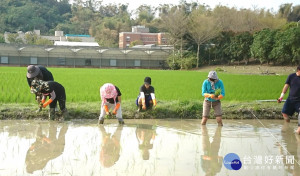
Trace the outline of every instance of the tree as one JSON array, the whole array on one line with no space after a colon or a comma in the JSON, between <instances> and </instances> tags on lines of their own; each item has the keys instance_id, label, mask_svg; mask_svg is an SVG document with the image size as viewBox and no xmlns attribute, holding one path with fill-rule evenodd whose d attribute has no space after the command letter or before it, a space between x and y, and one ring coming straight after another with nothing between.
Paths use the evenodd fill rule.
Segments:
<instances>
[{"instance_id":1,"label":"tree","mask_svg":"<svg viewBox=\"0 0 300 176\"><path fill-rule=\"evenodd\" d=\"M233 37L231 41L231 45L230 49L231 54L235 60L237 60L239 65L239 63L240 61L245 60L246 65L247 64L251 55L250 51L250 47L253 42L253 39L252 34L248 33L250 32L245 32L243 33L242 33Z\"/></svg>"},{"instance_id":2,"label":"tree","mask_svg":"<svg viewBox=\"0 0 300 176\"><path fill-rule=\"evenodd\" d=\"M21 39L17 33L10 33L12 34L8 34L7 39L9 43L19 44L23 44L24 43L22 39Z\"/></svg>"},{"instance_id":3,"label":"tree","mask_svg":"<svg viewBox=\"0 0 300 176\"><path fill-rule=\"evenodd\" d=\"M286 20L291 13L292 9L292 3L288 3L280 5L278 12L278 15L283 18L286 18Z\"/></svg>"},{"instance_id":4,"label":"tree","mask_svg":"<svg viewBox=\"0 0 300 176\"><path fill-rule=\"evenodd\" d=\"M265 29L263 30L258 32L254 34L253 39L253 43L250 48L252 56L259 59L261 64L264 62L266 62L269 64L271 60L271 56L270 55L274 45L275 41L274 42L274 37L276 34L278 30Z\"/></svg>"},{"instance_id":5,"label":"tree","mask_svg":"<svg viewBox=\"0 0 300 176\"><path fill-rule=\"evenodd\" d=\"M151 22L155 17L155 10L150 6L145 5L141 5L141 7L140 5L136 11L137 19L136 18L136 23L141 25L145 25Z\"/></svg>"},{"instance_id":6,"label":"tree","mask_svg":"<svg viewBox=\"0 0 300 176\"><path fill-rule=\"evenodd\" d=\"M118 47L118 43L116 39L118 38L118 34L116 30L111 30L107 28L105 28L101 30L97 30L96 35L95 34L96 39L100 46L105 47Z\"/></svg>"},{"instance_id":7,"label":"tree","mask_svg":"<svg viewBox=\"0 0 300 176\"><path fill-rule=\"evenodd\" d=\"M275 41L273 49L271 53L271 57L273 58L274 62L287 63L294 63L298 64L300 60L300 28L298 27L292 27L291 25L291 27L284 30L278 31L274 37L274 41Z\"/></svg>"},{"instance_id":8,"label":"tree","mask_svg":"<svg viewBox=\"0 0 300 176\"><path fill-rule=\"evenodd\" d=\"M47 39L41 38L40 38L36 40L35 44L38 45L53 45L53 42Z\"/></svg>"},{"instance_id":9,"label":"tree","mask_svg":"<svg viewBox=\"0 0 300 176\"><path fill-rule=\"evenodd\" d=\"M132 47L138 45L143 45L143 42L140 40L136 40L131 42L129 47Z\"/></svg>"},{"instance_id":10,"label":"tree","mask_svg":"<svg viewBox=\"0 0 300 176\"><path fill-rule=\"evenodd\" d=\"M92 22L93 22L95 14L91 9L83 7L84 6L77 6L72 8L72 12L73 16L70 20L72 25L76 26L77 27L73 29L76 31L73 31L74 33L79 34L89 34L89 30Z\"/></svg>"},{"instance_id":11,"label":"tree","mask_svg":"<svg viewBox=\"0 0 300 176\"><path fill-rule=\"evenodd\" d=\"M175 8L176 9L171 10L168 14L162 16L163 27L166 29L169 34L168 42L169 41L176 49L179 45L179 52L180 58L182 61L181 68L183 68L183 53L184 37L187 33L187 25L188 23L186 14L181 10L179 10Z\"/></svg>"},{"instance_id":12,"label":"tree","mask_svg":"<svg viewBox=\"0 0 300 176\"><path fill-rule=\"evenodd\" d=\"M190 35L196 43L197 45L197 59L196 68L198 68L199 62L200 49L200 45L210 40L215 37L220 33L221 29L221 28L217 22L212 16L208 16L202 13L198 10L194 10L189 17L189 33Z\"/></svg>"},{"instance_id":13,"label":"tree","mask_svg":"<svg viewBox=\"0 0 300 176\"><path fill-rule=\"evenodd\" d=\"M55 0L46 0L48 1L42 0L2 0L0 3L0 32L8 31L12 32L19 31L31 31L35 29L38 29L45 33L48 33L50 29L54 29L57 24L66 21L64 20L69 20L68 17L63 15L70 12L70 5L67 0L63 0L59 1Z\"/></svg>"},{"instance_id":14,"label":"tree","mask_svg":"<svg viewBox=\"0 0 300 176\"><path fill-rule=\"evenodd\" d=\"M279 17L275 17L273 13L272 14L269 10L265 11L266 10L262 9L259 14L258 18L260 26L258 29L261 30L266 28L273 29L278 29L284 25L286 24L287 20L284 18Z\"/></svg>"},{"instance_id":15,"label":"tree","mask_svg":"<svg viewBox=\"0 0 300 176\"><path fill-rule=\"evenodd\" d=\"M5 43L5 40L4 35L0 34L0 43Z\"/></svg>"},{"instance_id":16,"label":"tree","mask_svg":"<svg viewBox=\"0 0 300 176\"><path fill-rule=\"evenodd\" d=\"M27 44L35 44L38 38L39 38L36 34L32 32L29 32L25 34L25 40Z\"/></svg>"}]
</instances>

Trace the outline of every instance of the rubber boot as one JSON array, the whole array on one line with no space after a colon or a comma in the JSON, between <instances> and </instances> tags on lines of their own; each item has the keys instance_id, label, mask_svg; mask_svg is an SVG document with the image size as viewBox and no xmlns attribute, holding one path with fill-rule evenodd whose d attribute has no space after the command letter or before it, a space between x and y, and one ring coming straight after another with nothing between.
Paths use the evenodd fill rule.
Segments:
<instances>
[{"instance_id":1,"label":"rubber boot","mask_svg":"<svg viewBox=\"0 0 300 176\"><path fill-rule=\"evenodd\" d=\"M98 124L103 124L104 123L104 119L99 119L98 122Z\"/></svg>"},{"instance_id":2,"label":"rubber boot","mask_svg":"<svg viewBox=\"0 0 300 176\"><path fill-rule=\"evenodd\" d=\"M55 112L58 112L59 111L58 106L56 103Z\"/></svg>"},{"instance_id":3,"label":"rubber boot","mask_svg":"<svg viewBox=\"0 0 300 176\"><path fill-rule=\"evenodd\" d=\"M119 124L121 125L125 124L123 119L118 119Z\"/></svg>"},{"instance_id":4,"label":"rubber boot","mask_svg":"<svg viewBox=\"0 0 300 176\"><path fill-rule=\"evenodd\" d=\"M49 120L54 120L55 118L55 108L50 108L49 111Z\"/></svg>"},{"instance_id":5,"label":"rubber boot","mask_svg":"<svg viewBox=\"0 0 300 176\"><path fill-rule=\"evenodd\" d=\"M62 115L60 119L58 120L61 121L68 120L69 116L69 114L66 107L63 111L62 109Z\"/></svg>"}]
</instances>

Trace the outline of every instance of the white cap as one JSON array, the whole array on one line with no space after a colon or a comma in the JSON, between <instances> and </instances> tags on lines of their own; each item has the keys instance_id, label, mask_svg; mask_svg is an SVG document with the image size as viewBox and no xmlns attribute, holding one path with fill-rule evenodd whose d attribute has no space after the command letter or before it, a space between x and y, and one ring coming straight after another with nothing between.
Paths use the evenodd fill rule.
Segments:
<instances>
[{"instance_id":1,"label":"white cap","mask_svg":"<svg viewBox=\"0 0 300 176\"><path fill-rule=\"evenodd\" d=\"M209 78L217 80L218 78L216 71L210 71L208 75L208 79Z\"/></svg>"}]
</instances>

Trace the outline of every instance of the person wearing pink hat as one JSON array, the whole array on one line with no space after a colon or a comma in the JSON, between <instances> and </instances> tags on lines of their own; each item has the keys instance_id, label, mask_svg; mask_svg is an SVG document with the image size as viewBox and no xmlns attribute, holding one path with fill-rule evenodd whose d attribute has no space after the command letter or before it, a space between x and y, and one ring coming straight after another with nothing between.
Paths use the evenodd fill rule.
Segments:
<instances>
[{"instance_id":1,"label":"person wearing pink hat","mask_svg":"<svg viewBox=\"0 0 300 176\"><path fill-rule=\"evenodd\" d=\"M121 93L118 87L110 83L105 83L100 89L100 97L102 102L101 105L100 114L98 123L101 124L103 124L105 115L109 115L111 114L116 115L117 118L119 122L119 124L124 124L124 121L122 117L121 102ZM108 111L112 108L112 112Z\"/></svg>"}]
</instances>

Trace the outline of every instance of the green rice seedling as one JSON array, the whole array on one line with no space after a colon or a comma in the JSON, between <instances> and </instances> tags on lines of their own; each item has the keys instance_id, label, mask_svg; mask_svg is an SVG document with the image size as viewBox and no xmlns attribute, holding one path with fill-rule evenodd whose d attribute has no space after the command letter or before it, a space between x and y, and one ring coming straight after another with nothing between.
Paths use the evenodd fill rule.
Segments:
<instances>
[{"instance_id":1,"label":"green rice seedling","mask_svg":"<svg viewBox=\"0 0 300 176\"><path fill-rule=\"evenodd\" d=\"M215 90L215 95L214 93L215 97L218 97L221 93L222 90L219 88Z\"/></svg>"},{"instance_id":2,"label":"green rice seedling","mask_svg":"<svg viewBox=\"0 0 300 176\"><path fill-rule=\"evenodd\" d=\"M52 72L55 81L59 82L65 87L67 98L67 102L100 102L99 88L105 83L112 83L120 88L122 95L122 100L126 100L134 102L139 93L139 88L143 85L145 76L152 77L152 85L155 89L155 94L158 101L186 101L203 100L202 93L202 85L204 80L207 79L207 72L195 71L152 70L144 69L107 69L85 68L55 68L49 67L48 69ZM217 74L223 82L225 90L225 97L221 100L226 101L250 101L268 99L276 99L280 94L287 75L280 76L272 75L250 75L230 74L225 72L221 72ZM0 67L0 82L2 83L0 87L0 103L35 103L34 95L30 93L30 89L26 79L26 67Z\"/></svg>"}]
</instances>

